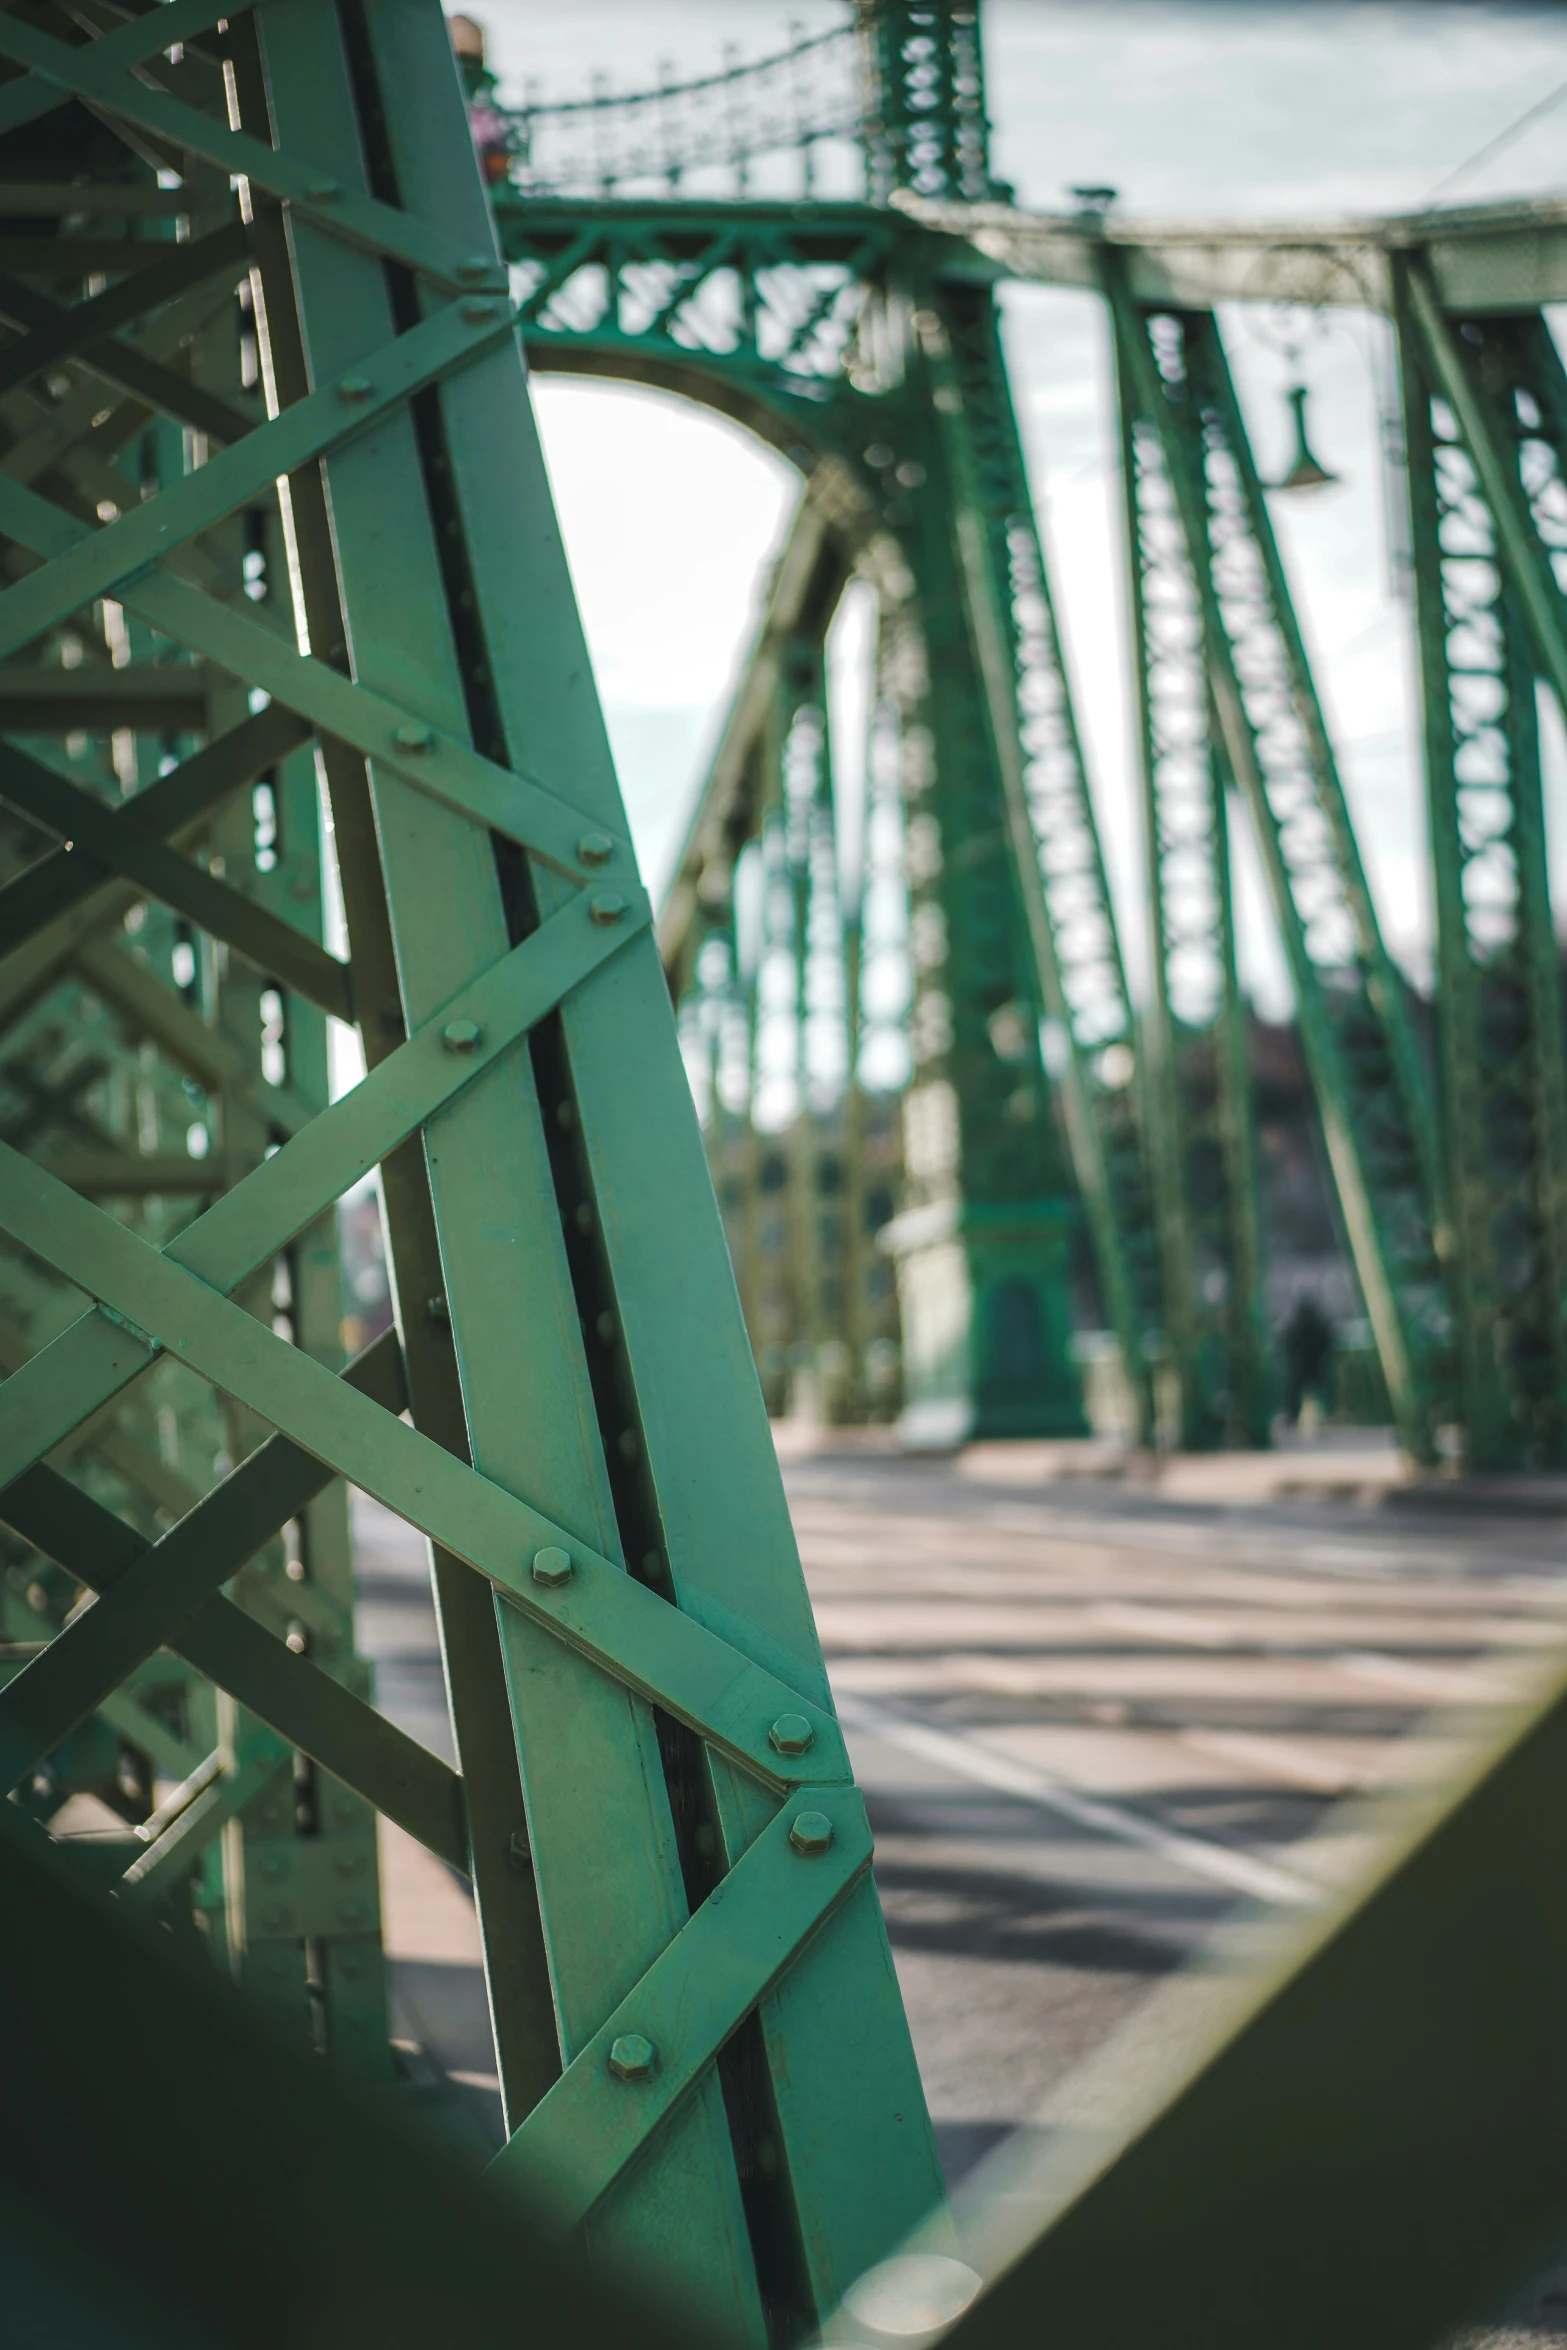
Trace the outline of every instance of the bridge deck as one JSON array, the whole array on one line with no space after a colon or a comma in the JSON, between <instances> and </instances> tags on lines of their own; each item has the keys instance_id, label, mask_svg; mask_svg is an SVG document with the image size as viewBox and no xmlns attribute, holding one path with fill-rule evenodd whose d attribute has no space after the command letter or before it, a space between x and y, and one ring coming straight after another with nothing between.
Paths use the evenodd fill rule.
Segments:
<instances>
[{"instance_id":1,"label":"bridge deck","mask_svg":"<svg viewBox=\"0 0 1567 2350\"><path fill-rule=\"evenodd\" d=\"M825 1649L876 1829L881 1893L945 2163L954 2180L1010 2129L1060 2105L1072 2074L1247 1897L1298 1906L1365 1852L1365 1826L1343 1798L1440 1767L1470 1709L1503 1700L1542 1649L1567 1633L1562 1527L1548 1491L1503 1496L1530 1507L1488 1511L1468 1496L1406 1508L1272 1498L1283 1488L1372 1494L1397 1482L1385 1458L1328 1451L1179 1464L1172 1490L1080 1476L1035 1483L1046 1459L979 1451L957 1464L789 1445L785 1471ZM472 1917L459 1887L415 1846L387 1844L388 1915L402 2027L417 2072L475 2149L499 2128ZM360 1503L361 1627L383 1706L414 1734L449 1752L433 1621L419 1546L394 1519ZM1249 1914L1242 1908L1230 1947L1244 1964Z\"/></svg>"}]
</instances>

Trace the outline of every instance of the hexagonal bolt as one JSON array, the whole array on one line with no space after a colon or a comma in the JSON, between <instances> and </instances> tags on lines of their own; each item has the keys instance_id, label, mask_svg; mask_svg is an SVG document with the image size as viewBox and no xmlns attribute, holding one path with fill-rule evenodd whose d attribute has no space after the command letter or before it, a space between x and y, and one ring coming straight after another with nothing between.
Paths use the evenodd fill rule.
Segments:
<instances>
[{"instance_id":1,"label":"hexagonal bolt","mask_svg":"<svg viewBox=\"0 0 1567 2350\"><path fill-rule=\"evenodd\" d=\"M481 1042L481 1029L471 1019L457 1018L444 1025L441 1036L443 1048L454 1055L466 1055L473 1052Z\"/></svg>"},{"instance_id":2,"label":"hexagonal bolt","mask_svg":"<svg viewBox=\"0 0 1567 2350\"><path fill-rule=\"evenodd\" d=\"M360 375L355 374L343 377L336 386L339 400L349 404L359 404L371 396L372 387L368 379Z\"/></svg>"},{"instance_id":3,"label":"hexagonal bolt","mask_svg":"<svg viewBox=\"0 0 1567 2350\"><path fill-rule=\"evenodd\" d=\"M531 1565L533 1580L547 1587L557 1587L569 1581L574 1571L571 1557L563 1548L551 1546L540 1549L534 1556Z\"/></svg>"},{"instance_id":4,"label":"hexagonal bolt","mask_svg":"<svg viewBox=\"0 0 1567 2350\"><path fill-rule=\"evenodd\" d=\"M786 1712L774 1721L768 1733L770 1743L776 1751L785 1756L797 1756L808 1751L814 1741L814 1732L810 1723L804 1716Z\"/></svg>"},{"instance_id":5,"label":"hexagonal bolt","mask_svg":"<svg viewBox=\"0 0 1567 2350\"><path fill-rule=\"evenodd\" d=\"M609 927L619 923L627 912L627 901L617 893L607 891L596 894L589 902L589 915L594 924L601 927Z\"/></svg>"},{"instance_id":6,"label":"hexagonal bolt","mask_svg":"<svg viewBox=\"0 0 1567 2350\"><path fill-rule=\"evenodd\" d=\"M624 2081L644 2080L652 2074L656 2060L656 2050L653 2044L641 2034L634 2033L618 2036L612 2043L608 2059L609 2070L617 2078Z\"/></svg>"},{"instance_id":7,"label":"hexagonal bolt","mask_svg":"<svg viewBox=\"0 0 1567 2350\"><path fill-rule=\"evenodd\" d=\"M596 867L606 864L614 853L614 840L605 832L591 831L578 840L577 853L580 861L585 865Z\"/></svg>"},{"instance_id":8,"label":"hexagonal bolt","mask_svg":"<svg viewBox=\"0 0 1567 2350\"><path fill-rule=\"evenodd\" d=\"M407 752L421 753L431 749L434 740L433 731L426 725L415 720L399 724L394 730L393 741L397 748Z\"/></svg>"},{"instance_id":9,"label":"hexagonal bolt","mask_svg":"<svg viewBox=\"0 0 1567 2350\"><path fill-rule=\"evenodd\" d=\"M789 1841L794 1850L803 1855L819 1855L829 1848L833 1840L834 1831L832 1821L820 1811L808 1810L796 1815L789 1829Z\"/></svg>"}]
</instances>

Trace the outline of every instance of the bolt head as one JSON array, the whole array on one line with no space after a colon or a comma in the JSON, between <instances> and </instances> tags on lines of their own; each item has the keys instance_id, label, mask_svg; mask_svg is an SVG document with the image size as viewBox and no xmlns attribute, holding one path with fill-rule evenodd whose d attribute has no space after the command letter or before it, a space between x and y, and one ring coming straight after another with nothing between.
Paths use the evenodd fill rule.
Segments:
<instances>
[{"instance_id":1,"label":"bolt head","mask_svg":"<svg viewBox=\"0 0 1567 2350\"><path fill-rule=\"evenodd\" d=\"M618 923L627 912L627 901L616 892L600 892L591 899L589 906L590 918L596 926L609 927Z\"/></svg>"},{"instance_id":2,"label":"bolt head","mask_svg":"<svg viewBox=\"0 0 1567 2350\"><path fill-rule=\"evenodd\" d=\"M833 1823L824 1813L813 1811L803 1811L794 1818L789 1831L789 1841L794 1850L804 1855L818 1855L828 1850L833 1840Z\"/></svg>"},{"instance_id":3,"label":"bolt head","mask_svg":"<svg viewBox=\"0 0 1567 2350\"><path fill-rule=\"evenodd\" d=\"M571 1556L564 1550L553 1545L539 1550L534 1556L531 1567L533 1579L540 1584L552 1588L561 1586L570 1580L574 1571Z\"/></svg>"},{"instance_id":4,"label":"bolt head","mask_svg":"<svg viewBox=\"0 0 1567 2350\"><path fill-rule=\"evenodd\" d=\"M316 203L325 203L333 201L340 195L340 189L336 182L329 180L318 180L307 187L307 200Z\"/></svg>"},{"instance_id":5,"label":"bolt head","mask_svg":"<svg viewBox=\"0 0 1567 2350\"><path fill-rule=\"evenodd\" d=\"M619 2036L612 2043L608 2059L609 2069L614 2076L624 2081L644 2080L652 2074L656 2060L656 2051L653 2044L642 2035L633 2033Z\"/></svg>"},{"instance_id":6,"label":"bolt head","mask_svg":"<svg viewBox=\"0 0 1567 2350\"><path fill-rule=\"evenodd\" d=\"M372 388L368 379L360 375L349 375L341 378L337 386L337 396L345 403L356 404L365 400L370 396Z\"/></svg>"},{"instance_id":7,"label":"bolt head","mask_svg":"<svg viewBox=\"0 0 1567 2350\"><path fill-rule=\"evenodd\" d=\"M613 854L614 844L612 837L606 833L594 831L584 835L578 843L577 855L583 864L596 867L607 863Z\"/></svg>"},{"instance_id":8,"label":"bolt head","mask_svg":"<svg viewBox=\"0 0 1567 2350\"><path fill-rule=\"evenodd\" d=\"M813 1743L814 1733L811 1725L804 1715L785 1713L772 1724L769 1733L769 1741L776 1751L783 1755L794 1756L806 1753Z\"/></svg>"},{"instance_id":9,"label":"bolt head","mask_svg":"<svg viewBox=\"0 0 1567 2350\"><path fill-rule=\"evenodd\" d=\"M496 265L483 256L473 256L458 264L456 275L464 283L482 282L488 278Z\"/></svg>"},{"instance_id":10,"label":"bolt head","mask_svg":"<svg viewBox=\"0 0 1567 2350\"><path fill-rule=\"evenodd\" d=\"M466 1018L458 1018L446 1024L442 1031L442 1043L445 1050L455 1055L466 1055L472 1053L481 1041L481 1031L476 1023Z\"/></svg>"},{"instance_id":11,"label":"bolt head","mask_svg":"<svg viewBox=\"0 0 1567 2350\"><path fill-rule=\"evenodd\" d=\"M434 738L431 728L419 722L404 722L394 730L393 740L396 747L405 751L424 752L432 747Z\"/></svg>"},{"instance_id":12,"label":"bolt head","mask_svg":"<svg viewBox=\"0 0 1567 2350\"><path fill-rule=\"evenodd\" d=\"M494 316L494 303L481 299L471 299L463 304L463 316L469 323L478 324L486 322Z\"/></svg>"}]
</instances>

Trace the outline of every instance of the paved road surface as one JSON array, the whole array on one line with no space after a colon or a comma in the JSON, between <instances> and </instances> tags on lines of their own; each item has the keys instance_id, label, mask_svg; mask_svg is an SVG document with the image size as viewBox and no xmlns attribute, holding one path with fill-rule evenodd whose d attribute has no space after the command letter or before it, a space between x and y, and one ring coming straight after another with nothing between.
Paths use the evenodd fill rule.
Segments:
<instances>
[{"instance_id":1,"label":"paved road surface","mask_svg":"<svg viewBox=\"0 0 1567 2350\"><path fill-rule=\"evenodd\" d=\"M1347 1795L1437 1769L1475 1710L1503 1701L1543 1648L1567 1634L1567 1521L1444 1510L1294 1502L1180 1502L1117 1484L1002 1485L948 1464L830 1451L786 1460L785 1474L829 1666L876 1831L878 1878L933 2116L951 2180L1013 2127L1073 2095L1067 2080L1246 1899L1298 1908L1365 1852L1365 1831ZM499 2129L466 1900L415 1847L388 1849L388 1902L404 2033L456 2082L464 2127L476 2134ZM371 1504L361 1514L362 1646L377 1663L379 1703L413 1733L450 1752L421 1546ZM1243 1963L1247 1926L1230 1939Z\"/></svg>"}]
</instances>

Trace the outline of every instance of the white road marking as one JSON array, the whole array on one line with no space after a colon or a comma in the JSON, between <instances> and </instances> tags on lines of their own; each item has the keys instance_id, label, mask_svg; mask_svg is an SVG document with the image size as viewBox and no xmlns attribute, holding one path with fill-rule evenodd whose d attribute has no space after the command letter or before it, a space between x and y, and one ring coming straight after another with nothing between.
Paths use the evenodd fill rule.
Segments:
<instances>
[{"instance_id":1,"label":"white road marking","mask_svg":"<svg viewBox=\"0 0 1567 2350\"><path fill-rule=\"evenodd\" d=\"M1340 1669L1358 1678L1424 1695L1440 1703L1486 1703L1516 1697L1517 1690L1491 1673L1466 1667L1444 1667L1375 1652L1342 1652L1331 1659Z\"/></svg>"},{"instance_id":2,"label":"white road marking","mask_svg":"<svg viewBox=\"0 0 1567 2350\"><path fill-rule=\"evenodd\" d=\"M1105 1629L1182 1646L1213 1650L1228 1650L1240 1644L1241 1634L1235 1625L1210 1616L1138 1603L1113 1601L1093 1606L1089 1612L1092 1621Z\"/></svg>"},{"instance_id":3,"label":"white road marking","mask_svg":"<svg viewBox=\"0 0 1567 2350\"><path fill-rule=\"evenodd\" d=\"M838 1714L849 1729L859 1729L921 1759L1045 1809L1099 1835L1156 1852L1186 1871L1263 1901L1298 1906L1318 1903L1324 1889L1292 1870L1251 1854L1167 1827L1111 1801L1084 1794L1045 1771L1003 1755L973 1736L909 1719L858 1695L839 1695Z\"/></svg>"}]
</instances>

